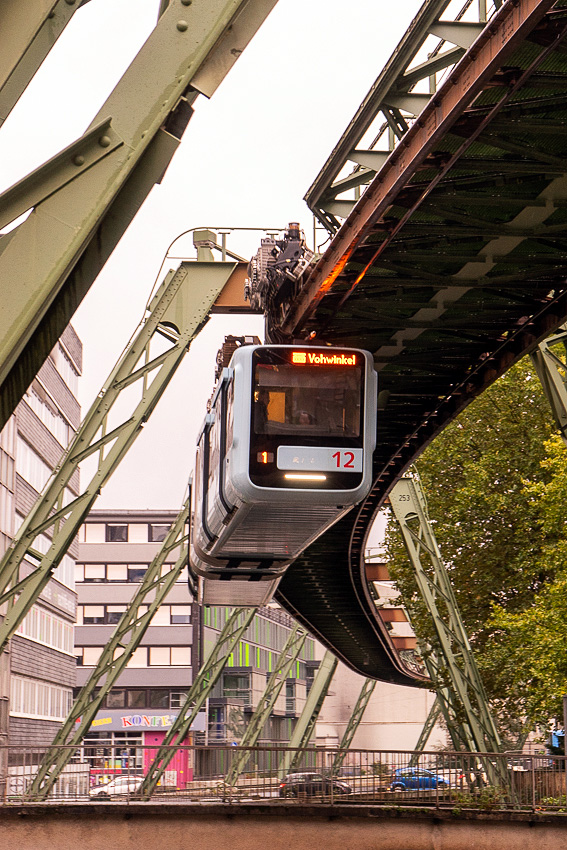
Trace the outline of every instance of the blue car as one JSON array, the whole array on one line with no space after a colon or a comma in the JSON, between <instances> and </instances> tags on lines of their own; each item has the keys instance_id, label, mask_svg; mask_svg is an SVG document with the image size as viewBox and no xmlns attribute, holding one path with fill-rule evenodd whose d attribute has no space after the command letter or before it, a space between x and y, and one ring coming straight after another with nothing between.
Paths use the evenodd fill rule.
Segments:
<instances>
[{"instance_id":1,"label":"blue car","mask_svg":"<svg viewBox=\"0 0 567 850\"><path fill-rule=\"evenodd\" d=\"M450 787L450 782L442 776L421 768L406 767L395 770L393 774L390 790L398 792L413 790L430 790L440 788L446 788Z\"/></svg>"}]
</instances>

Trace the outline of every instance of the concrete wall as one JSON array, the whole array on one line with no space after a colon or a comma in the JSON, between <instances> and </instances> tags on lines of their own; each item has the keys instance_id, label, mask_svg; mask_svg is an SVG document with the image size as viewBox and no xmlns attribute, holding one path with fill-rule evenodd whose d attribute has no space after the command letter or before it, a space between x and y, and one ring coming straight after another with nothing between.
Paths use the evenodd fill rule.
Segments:
<instances>
[{"instance_id":1,"label":"concrete wall","mask_svg":"<svg viewBox=\"0 0 567 850\"><path fill-rule=\"evenodd\" d=\"M355 749L386 750L414 750L435 697L433 693L425 689L405 687L377 681L372 697L351 746ZM335 747L342 737L365 679L342 664L339 664L331 685L330 691L324 703L317 726L317 742ZM446 732L438 726L434 730L427 745L429 750L446 744L447 738Z\"/></svg>"},{"instance_id":2,"label":"concrete wall","mask_svg":"<svg viewBox=\"0 0 567 850\"><path fill-rule=\"evenodd\" d=\"M451 812L429 812L371 807L321 806L231 805L137 804L130 805L89 803L83 805L10 807L0 808L0 830L2 846L19 850L54 848L58 850L98 850L102 847L110 847L114 850L153 850L157 847L173 850L264 850L268 847L272 850L495 850L554 850L565 847L567 842L567 818L560 815L545 816L516 813L472 813L459 817Z\"/></svg>"}]
</instances>

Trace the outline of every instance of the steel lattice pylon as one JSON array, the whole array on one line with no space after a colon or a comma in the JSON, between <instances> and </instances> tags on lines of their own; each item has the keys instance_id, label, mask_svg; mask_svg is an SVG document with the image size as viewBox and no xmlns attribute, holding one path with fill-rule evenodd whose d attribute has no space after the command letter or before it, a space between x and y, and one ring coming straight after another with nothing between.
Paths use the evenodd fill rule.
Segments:
<instances>
[{"instance_id":1,"label":"steel lattice pylon","mask_svg":"<svg viewBox=\"0 0 567 850\"><path fill-rule=\"evenodd\" d=\"M3 426L154 185L160 182L183 136L200 93L210 98L278 0L209 0L204 4L183 0L168 0L156 4L157 24L83 134L72 143L0 196L0 225L15 224L10 233L0 236L0 298L3 320L0 330L0 427ZM73 0L53 0L23 4L13 0L5 0L0 16L5 42L0 64L0 122L6 116L56 40L74 10L82 4ZM33 212L18 224L17 219L29 209Z\"/></svg>"},{"instance_id":2,"label":"steel lattice pylon","mask_svg":"<svg viewBox=\"0 0 567 850\"><path fill-rule=\"evenodd\" d=\"M432 619L436 636L436 647L424 648L424 659L431 678L436 686L439 705L451 728L458 734L467 750L480 753L500 752L501 748L500 737L489 708L488 701L474 658L453 590L428 518L424 494L416 477L400 479L392 489L390 500L394 514L399 524L407 551L411 562L418 591ZM486 758L482 763L491 782L505 787L510 783L506 772ZM457 743L452 734L454 746Z\"/></svg>"},{"instance_id":3,"label":"steel lattice pylon","mask_svg":"<svg viewBox=\"0 0 567 850\"><path fill-rule=\"evenodd\" d=\"M38 499L30 511L0 563L0 605L8 601L9 607L0 628L0 653L50 579L104 486L142 430L184 357L192 340L207 320L210 309L237 263L182 262L177 271L170 271L161 285L148 308L148 315L120 358ZM81 462L92 456L98 457L96 472L77 497L66 503L66 487ZM127 397L130 407L112 419L115 403L125 390L129 390ZM20 566L24 558L36 568L19 579ZM40 552L40 539L46 532L52 541L46 554ZM159 338L161 347L158 354L151 353ZM140 392L133 400L135 390Z\"/></svg>"},{"instance_id":4,"label":"steel lattice pylon","mask_svg":"<svg viewBox=\"0 0 567 850\"><path fill-rule=\"evenodd\" d=\"M355 734L361 722L376 685L376 680L370 679L366 679L363 684L356 703L340 743L338 751L333 761L331 771L333 775L337 775L343 764Z\"/></svg>"},{"instance_id":5,"label":"steel lattice pylon","mask_svg":"<svg viewBox=\"0 0 567 850\"><path fill-rule=\"evenodd\" d=\"M211 653L199 671L187 694L186 699L175 721L168 731L161 746L157 748L139 792L142 798L149 799L176 751L174 745L179 745L185 738L200 709L205 703L220 675L228 662L229 657L246 631L257 612L257 608L237 608L232 611L225 624Z\"/></svg>"},{"instance_id":6,"label":"steel lattice pylon","mask_svg":"<svg viewBox=\"0 0 567 850\"><path fill-rule=\"evenodd\" d=\"M317 720L338 664L338 660L331 652L327 650L320 665L306 700L304 708L295 728L289 744L289 750L285 752L279 766L279 774L281 778L294 769L303 755L304 751L308 744L314 731Z\"/></svg>"},{"instance_id":7,"label":"steel lattice pylon","mask_svg":"<svg viewBox=\"0 0 567 850\"><path fill-rule=\"evenodd\" d=\"M229 770L225 778L226 785L235 785L250 757L250 748L256 744L266 721L269 717L278 697L295 662L299 655L308 634L296 624L290 633L287 641L276 662L274 670L270 676L266 688L240 742L240 748L233 759Z\"/></svg>"},{"instance_id":8,"label":"steel lattice pylon","mask_svg":"<svg viewBox=\"0 0 567 850\"><path fill-rule=\"evenodd\" d=\"M89 729L105 697L117 681L142 639L156 611L165 599L186 565L188 556L188 537L186 528L189 515L189 499L183 506L146 573L127 609L123 614L89 678L81 690L68 716L42 760L37 773L26 795L30 799L39 800L46 799L61 773L75 753L74 746L78 746ZM166 558L174 549L179 549L178 556L173 567L162 572ZM141 605L148 609L140 614Z\"/></svg>"},{"instance_id":9,"label":"steel lattice pylon","mask_svg":"<svg viewBox=\"0 0 567 850\"><path fill-rule=\"evenodd\" d=\"M562 345L564 359L567 348L567 326L563 326L558 333L551 336L544 341L529 355L551 409L552 415L564 441L567 443L567 372L565 360L553 351L554 346Z\"/></svg>"}]
</instances>

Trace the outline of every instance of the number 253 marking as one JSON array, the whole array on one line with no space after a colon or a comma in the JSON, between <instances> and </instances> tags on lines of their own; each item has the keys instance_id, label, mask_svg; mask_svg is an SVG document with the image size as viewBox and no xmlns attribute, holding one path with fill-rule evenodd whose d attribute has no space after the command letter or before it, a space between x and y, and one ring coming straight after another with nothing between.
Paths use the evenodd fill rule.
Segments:
<instances>
[{"instance_id":1,"label":"number 253 marking","mask_svg":"<svg viewBox=\"0 0 567 850\"><path fill-rule=\"evenodd\" d=\"M354 453L350 451L346 451L342 452L338 451L332 455L332 459L336 459L336 464L337 468L342 469L354 469L355 467L354 463L355 457Z\"/></svg>"}]
</instances>

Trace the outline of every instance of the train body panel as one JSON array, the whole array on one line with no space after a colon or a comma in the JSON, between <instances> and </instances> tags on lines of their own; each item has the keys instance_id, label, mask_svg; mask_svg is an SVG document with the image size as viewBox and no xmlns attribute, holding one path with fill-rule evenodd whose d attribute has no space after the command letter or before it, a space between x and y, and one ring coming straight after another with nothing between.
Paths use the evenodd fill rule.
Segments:
<instances>
[{"instance_id":1,"label":"train body panel","mask_svg":"<svg viewBox=\"0 0 567 850\"><path fill-rule=\"evenodd\" d=\"M376 376L371 355L356 349L276 346L241 346L234 354L228 369L224 369L198 440L193 493L190 563L191 571L200 577L201 599L208 604L266 604L290 562L331 525L364 498L371 485L372 459L376 433Z\"/></svg>"}]
</instances>

